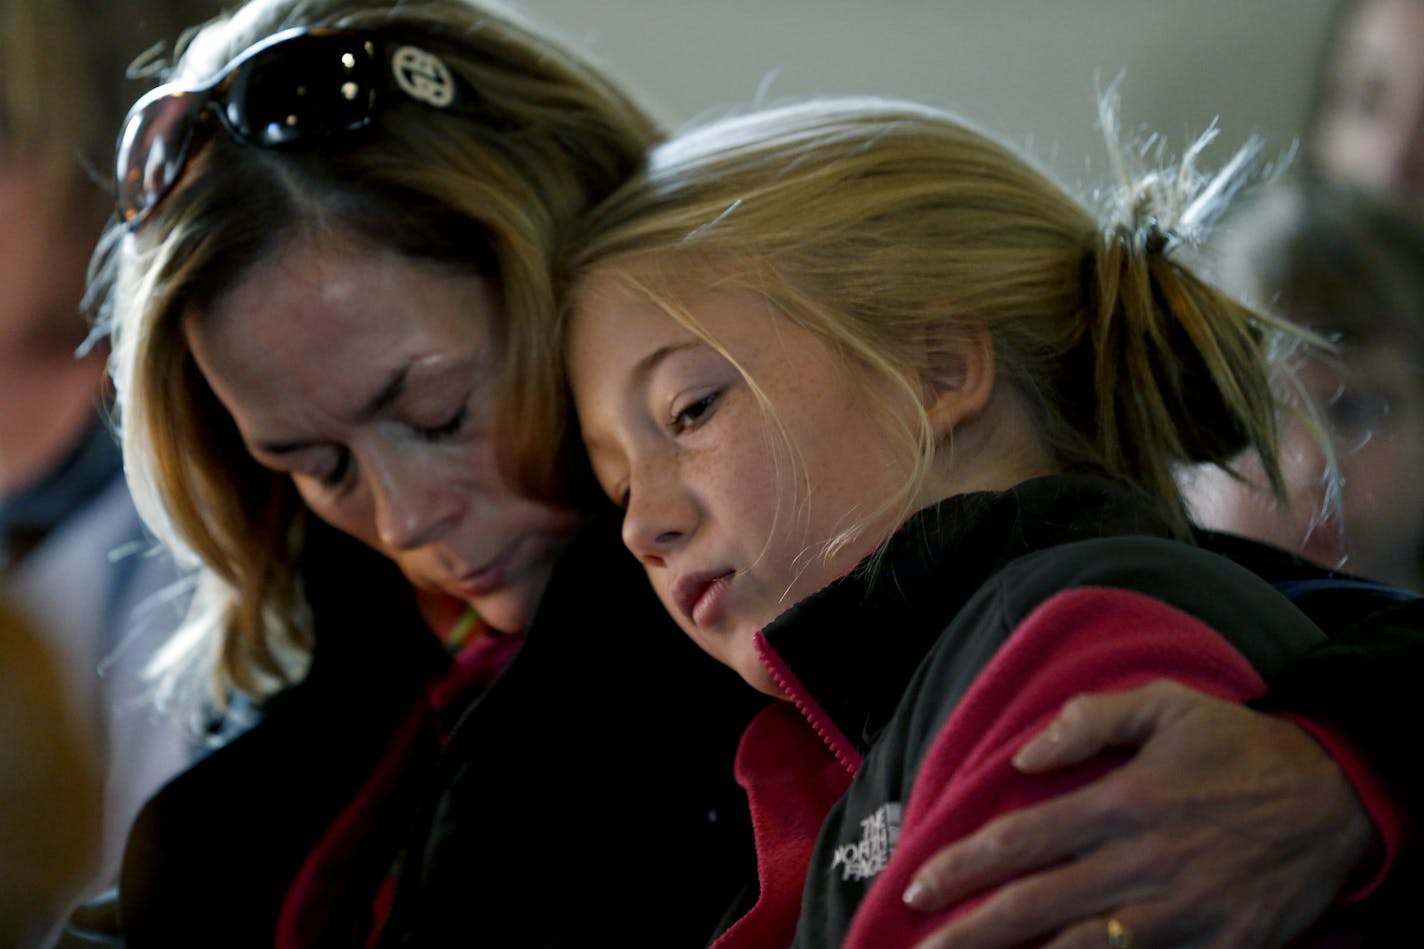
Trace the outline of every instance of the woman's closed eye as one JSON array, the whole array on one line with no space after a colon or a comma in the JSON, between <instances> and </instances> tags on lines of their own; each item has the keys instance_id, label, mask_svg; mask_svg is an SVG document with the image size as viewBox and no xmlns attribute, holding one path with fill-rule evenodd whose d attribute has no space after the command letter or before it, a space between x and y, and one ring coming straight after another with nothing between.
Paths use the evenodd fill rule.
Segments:
<instances>
[{"instance_id":1,"label":"woman's closed eye","mask_svg":"<svg viewBox=\"0 0 1424 949\"><path fill-rule=\"evenodd\" d=\"M468 404L463 404L451 416L444 421L432 426L425 426L417 425L413 426L422 437L430 441L440 441L457 435L464 427L469 418L470 413Z\"/></svg>"},{"instance_id":2,"label":"woman's closed eye","mask_svg":"<svg viewBox=\"0 0 1424 949\"><path fill-rule=\"evenodd\" d=\"M277 475L288 477L298 485L315 485L328 492L341 487L348 479L352 470L353 459L350 451L344 445L333 443L304 445L290 450L279 449L272 453L252 451L250 456L258 464Z\"/></svg>"},{"instance_id":3,"label":"woman's closed eye","mask_svg":"<svg viewBox=\"0 0 1424 949\"><path fill-rule=\"evenodd\" d=\"M324 494L334 494L348 483L353 467L353 459L349 450L338 444L319 448L313 447L304 451L304 457L296 459L292 463L279 465L260 462L276 473L290 477L305 494L303 485L319 487Z\"/></svg>"},{"instance_id":4,"label":"woman's closed eye","mask_svg":"<svg viewBox=\"0 0 1424 949\"><path fill-rule=\"evenodd\" d=\"M323 487L333 489L341 485L350 469L351 457L350 452L344 448L334 448L335 455L332 465L318 477Z\"/></svg>"},{"instance_id":5,"label":"woman's closed eye","mask_svg":"<svg viewBox=\"0 0 1424 949\"><path fill-rule=\"evenodd\" d=\"M595 466L594 478L603 494L620 509L627 510L631 494L630 484L627 478L621 475L614 476L600 473Z\"/></svg>"}]
</instances>

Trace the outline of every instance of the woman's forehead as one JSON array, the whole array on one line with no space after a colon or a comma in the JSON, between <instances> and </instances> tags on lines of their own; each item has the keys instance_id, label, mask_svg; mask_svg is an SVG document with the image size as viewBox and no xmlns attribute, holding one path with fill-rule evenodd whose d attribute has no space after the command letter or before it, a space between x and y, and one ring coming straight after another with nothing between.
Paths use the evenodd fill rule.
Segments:
<instances>
[{"instance_id":1,"label":"woman's forehead","mask_svg":"<svg viewBox=\"0 0 1424 949\"><path fill-rule=\"evenodd\" d=\"M339 385L353 376L384 379L401 366L440 355L488 361L497 356L499 308L489 280L471 274L458 274L393 253L346 244L299 241L275 250L214 299L205 310L184 315L190 338L200 334L210 362L246 379L273 383L285 377L308 380L313 391Z\"/></svg>"}]
</instances>

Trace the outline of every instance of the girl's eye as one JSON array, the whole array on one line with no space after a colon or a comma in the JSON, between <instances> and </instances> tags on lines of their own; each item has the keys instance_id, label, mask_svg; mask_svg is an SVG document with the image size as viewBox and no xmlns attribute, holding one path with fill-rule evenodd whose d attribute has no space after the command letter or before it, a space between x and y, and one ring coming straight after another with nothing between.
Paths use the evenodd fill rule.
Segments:
<instances>
[{"instance_id":1,"label":"girl's eye","mask_svg":"<svg viewBox=\"0 0 1424 949\"><path fill-rule=\"evenodd\" d=\"M721 394L720 390L699 398L673 413L671 424L671 429L674 434L680 434L696 428L710 416Z\"/></svg>"},{"instance_id":2,"label":"girl's eye","mask_svg":"<svg viewBox=\"0 0 1424 949\"><path fill-rule=\"evenodd\" d=\"M435 426L415 426L420 435L428 440L437 441L454 435L459 432L469 417L469 409L467 404L461 406L456 412L445 421Z\"/></svg>"}]
</instances>

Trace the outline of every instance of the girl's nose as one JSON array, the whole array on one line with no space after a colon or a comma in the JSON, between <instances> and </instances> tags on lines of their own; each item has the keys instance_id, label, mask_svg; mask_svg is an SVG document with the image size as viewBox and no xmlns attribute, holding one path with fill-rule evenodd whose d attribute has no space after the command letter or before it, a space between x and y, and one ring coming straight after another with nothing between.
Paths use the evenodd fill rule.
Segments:
<instances>
[{"instance_id":1,"label":"girl's nose","mask_svg":"<svg viewBox=\"0 0 1424 949\"><path fill-rule=\"evenodd\" d=\"M689 536L696 524L696 510L691 501L675 482L664 476L643 476L631 485L622 527L622 536L626 547L646 565L662 565L667 555Z\"/></svg>"}]
</instances>

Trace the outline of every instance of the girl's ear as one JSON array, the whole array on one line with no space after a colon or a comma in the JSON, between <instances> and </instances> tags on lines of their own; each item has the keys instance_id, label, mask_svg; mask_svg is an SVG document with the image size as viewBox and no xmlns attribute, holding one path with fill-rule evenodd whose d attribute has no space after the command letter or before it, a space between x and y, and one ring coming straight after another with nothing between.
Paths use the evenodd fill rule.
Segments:
<instances>
[{"instance_id":1,"label":"girl's ear","mask_svg":"<svg viewBox=\"0 0 1424 949\"><path fill-rule=\"evenodd\" d=\"M975 329L947 348L936 365L929 372L929 394L926 410L937 439L944 439L956 428L973 420L983 412L992 396L996 379L993 343L987 328Z\"/></svg>"}]
</instances>

